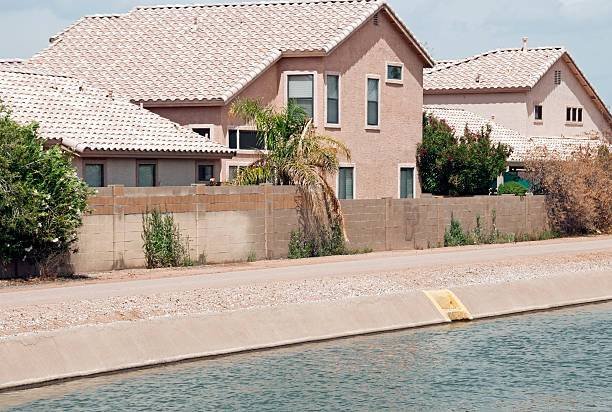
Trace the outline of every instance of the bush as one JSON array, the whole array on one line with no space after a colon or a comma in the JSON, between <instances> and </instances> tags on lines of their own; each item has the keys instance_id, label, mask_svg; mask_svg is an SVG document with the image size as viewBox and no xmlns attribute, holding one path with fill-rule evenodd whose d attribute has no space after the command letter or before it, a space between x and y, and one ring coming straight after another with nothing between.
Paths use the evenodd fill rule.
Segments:
<instances>
[{"instance_id":1,"label":"bush","mask_svg":"<svg viewBox=\"0 0 612 412\"><path fill-rule=\"evenodd\" d=\"M597 150L585 148L578 151L569 159L561 159L545 152L534 155L534 159L526 163L527 169L534 186L534 193L545 194L549 221L554 230L568 235L596 233L612 233L612 154L606 146L602 146Z\"/></svg>"},{"instance_id":2,"label":"bush","mask_svg":"<svg viewBox=\"0 0 612 412\"><path fill-rule=\"evenodd\" d=\"M142 238L144 242L144 250L147 267L152 268L192 266L188 251L188 238L185 242L181 239L179 227L175 222L173 216L169 214L163 214L157 209L149 213L143 214L143 229Z\"/></svg>"},{"instance_id":3,"label":"bush","mask_svg":"<svg viewBox=\"0 0 612 412\"><path fill-rule=\"evenodd\" d=\"M342 229L339 225L334 225L329 233L319 237L320 241L318 242L311 237L307 237L301 230L296 230L291 233L288 257L292 259L341 255L349 254Z\"/></svg>"},{"instance_id":4,"label":"bush","mask_svg":"<svg viewBox=\"0 0 612 412\"><path fill-rule=\"evenodd\" d=\"M518 196L525 196L527 192L527 188L517 182L509 182L503 184L499 186L498 190L498 194L502 195L507 194L512 194Z\"/></svg>"},{"instance_id":5,"label":"bush","mask_svg":"<svg viewBox=\"0 0 612 412\"><path fill-rule=\"evenodd\" d=\"M24 261L35 266L36 271L35 275L54 276L58 274L59 264L64 257L73 251L77 240L77 229L82 225L82 216L87 209L87 198L92 192L83 181L79 179L72 164L70 155L57 146L45 150L44 141L37 134L38 126L34 123L23 126L12 120L9 111L0 106L0 228L0 264L5 264L17 260Z\"/></svg>"},{"instance_id":6,"label":"bush","mask_svg":"<svg viewBox=\"0 0 612 412\"><path fill-rule=\"evenodd\" d=\"M507 160L512 151L509 146L501 144L493 144L490 139L491 131L490 127L484 129L476 134L466 129L461 137L457 138L454 131L445 122L430 115L425 115L423 119L423 140L417 149L417 162L423 191L437 195L465 196L470 195L487 195L491 191L492 184L505 169Z\"/></svg>"},{"instance_id":7,"label":"bush","mask_svg":"<svg viewBox=\"0 0 612 412\"><path fill-rule=\"evenodd\" d=\"M462 227L460 222L452 217L450 226L446 229L444 237L444 243L445 247L463 246L469 244L469 237L464 231Z\"/></svg>"}]
</instances>

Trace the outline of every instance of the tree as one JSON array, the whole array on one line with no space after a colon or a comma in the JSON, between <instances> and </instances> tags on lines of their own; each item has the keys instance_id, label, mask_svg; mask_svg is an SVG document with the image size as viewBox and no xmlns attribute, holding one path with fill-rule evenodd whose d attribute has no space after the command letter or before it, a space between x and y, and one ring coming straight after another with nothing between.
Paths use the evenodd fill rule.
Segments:
<instances>
[{"instance_id":1,"label":"tree","mask_svg":"<svg viewBox=\"0 0 612 412\"><path fill-rule=\"evenodd\" d=\"M82 222L82 215L87 207L87 200L90 190L87 186L77 175L71 163L70 156L57 145L47 150L43 147L43 140L37 134L38 125L34 123L23 126L14 121L8 109L0 107L0 228L0 264L6 264L15 260L19 260L34 264L41 275L50 275L58 259L71 251L77 239L77 230Z\"/></svg>"},{"instance_id":2,"label":"tree","mask_svg":"<svg viewBox=\"0 0 612 412\"><path fill-rule=\"evenodd\" d=\"M314 245L315 253L336 236L338 228L344 233L344 225L340 203L329 183L329 178L338 172L341 156L350 160L350 151L343 143L331 137L318 134L304 110L290 102L288 106L280 110L270 106L265 106L256 100L244 99L236 102L232 107L232 113L255 125L257 129L260 142L265 144L266 150L259 153L259 158L250 165L238 172L234 183L241 185L272 183L276 185L295 185L300 195L300 209L301 227L306 240Z\"/></svg>"},{"instance_id":3,"label":"tree","mask_svg":"<svg viewBox=\"0 0 612 412\"><path fill-rule=\"evenodd\" d=\"M442 120L438 119L431 115L424 115L423 122L423 140L417 149L417 160L423 191L437 195L445 195L458 196L488 194L492 183L505 169L507 160L511 153L511 149L508 145L491 143L491 127L486 127L475 133L465 128L463 136L457 138L453 130Z\"/></svg>"}]
</instances>

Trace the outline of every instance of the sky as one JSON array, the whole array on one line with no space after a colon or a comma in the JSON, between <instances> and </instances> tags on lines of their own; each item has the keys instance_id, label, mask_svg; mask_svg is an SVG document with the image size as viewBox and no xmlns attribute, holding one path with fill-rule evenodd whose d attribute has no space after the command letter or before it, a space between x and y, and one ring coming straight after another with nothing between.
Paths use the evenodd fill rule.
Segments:
<instances>
[{"instance_id":1,"label":"sky","mask_svg":"<svg viewBox=\"0 0 612 412\"><path fill-rule=\"evenodd\" d=\"M522 37L528 37L530 46L565 46L608 106L612 105L612 77L609 72L612 65L612 0L387 0L419 40L425 45L435 59L455 59L469 56L496 48L520 47ZM46 46L50 37L84 15L127 12L137 5L166 4L218 3L239 1L175 0L0 0L0 58L27 58Z\"/></svg>"}]
</instances>

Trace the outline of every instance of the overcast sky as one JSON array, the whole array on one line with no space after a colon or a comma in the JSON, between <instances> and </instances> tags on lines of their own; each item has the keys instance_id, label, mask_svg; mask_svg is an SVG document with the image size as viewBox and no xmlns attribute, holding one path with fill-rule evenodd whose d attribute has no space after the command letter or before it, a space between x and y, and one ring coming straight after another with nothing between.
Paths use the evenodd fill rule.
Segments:
<instances>
[{"instance_id":1,"label":"overcast sky","mask_svg":"<svg viewBox=\"0 0 612 412\"><path fill-rule=\"evenodd\" d=\"M612 102L612 77L609 72L612 65L612 0L389 0L389 2L436 59L444 59L465 57L494 48L519 47L523 36L529 37L529 46L566 46L609 107ZM22 57L26 58L46 46L48 39L83 15L101 13L115 13L128 11L136 5L179 3L217 3L225 1L155 0L0 0L0 58Z\"/></svg>"}]
</instances>

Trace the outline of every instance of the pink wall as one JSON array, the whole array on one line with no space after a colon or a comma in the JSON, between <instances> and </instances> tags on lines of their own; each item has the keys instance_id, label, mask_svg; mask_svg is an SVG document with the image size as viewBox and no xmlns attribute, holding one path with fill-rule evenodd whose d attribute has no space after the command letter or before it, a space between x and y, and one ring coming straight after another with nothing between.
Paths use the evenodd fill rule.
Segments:
<instances>
[{"instance_id":1,"label":"pink wall","mask_svg":"<svg viewBox=\"0 0 612 412\"><path fill-rule=\"evenodd\" d=\"M307 71L315 73L315 123L319 131L342 140L348 145L352 153L350 164L355 165L356 197L365 198L399 197L399 165L413 166L416 162L416 146L421 139L421 123L423 96L422 91L422 79L423 61L397 28L386 13L381 13L378 27L370 20L328 56L322 57L301 57L283 58L246 88L239 97L260 98L265 104L273 104L280 107L286 104L286 71ZM221 107L192 107L150 108L155 112L183 125L202 124L213 124L213 139L227 145L227 129L242 124L241 120L229 116L229 105ZM340 101L341 125L336 128L325 128L325 72L338 72L341 77ZM381 79L381 109L380 128L376 130L366 130L366 75L378 75ZM386 62L401 62L405 65L403 85L385 83L386 72ZM229 164L248 164L255 155L251 153L240 153L237 157L223 162L222 178L226 177Z\"/></svg>"},{"instance_id":2,"label":"pink wall","mask_svg":"<svg viewBox=\"0 0 612 412\"><path fill-rule=\"evenodd\" d=\"M610 127L603 115L580 84L577 77L573 75L568 65L562 60L558 60L532 90L528 96L528 108L529 118L527 123L529 136L578 136L588 133L611 133ZM579 125L566 123L566 107L583 107L583 123ZM534 108L535 104L541 104L543 108L543 122L537 122L534 118ZM562 74L562 81L560 85L554 85L554 73L559 69Z\"/></svg>"}]
</instances>

